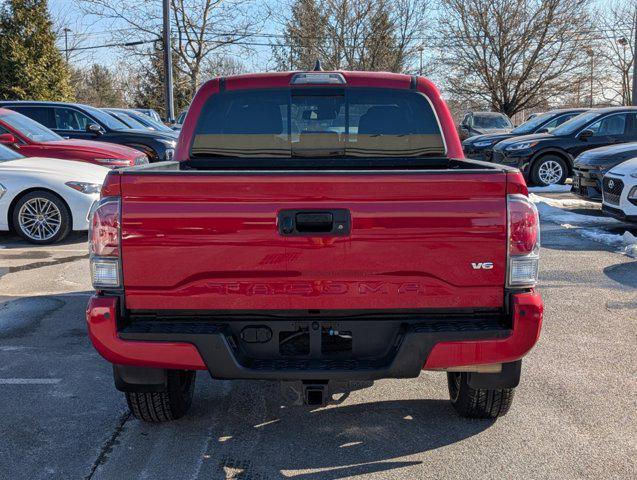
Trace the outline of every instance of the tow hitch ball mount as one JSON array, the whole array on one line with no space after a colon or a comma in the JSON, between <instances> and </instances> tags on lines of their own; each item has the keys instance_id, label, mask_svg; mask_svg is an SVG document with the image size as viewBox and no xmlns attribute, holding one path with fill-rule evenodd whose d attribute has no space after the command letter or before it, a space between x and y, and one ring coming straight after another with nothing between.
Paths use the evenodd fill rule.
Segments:
<instances>
[{"instance_id":1,"label":"tow hitch ball mount","mask_svg":"<svg viewBox=\"0 0 637 480\"><path fill-rule=\"evenodd\" d=\"M329 404L340 404L349 396L350 392L370 387L374 384L372 380L329 381L325 380L301 380L297 381L281 381L281 390L283 397L295 405L322 406Z\"/></svg>"}]
</instances>

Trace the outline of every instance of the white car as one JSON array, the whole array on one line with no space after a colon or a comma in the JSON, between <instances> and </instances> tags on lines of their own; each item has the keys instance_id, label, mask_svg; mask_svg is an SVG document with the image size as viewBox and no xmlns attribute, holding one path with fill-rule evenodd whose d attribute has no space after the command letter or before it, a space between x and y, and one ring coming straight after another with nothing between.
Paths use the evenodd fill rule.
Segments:
<instances>
[{"instance_id":1,"label":"white car","mask_svg":"<svg viewBox=\"0 0 637 480\"><path fill-rule=\"evenodd\" d=\"M612 168L603 178L602 187L603 207L603 211L608 214L621 220L633 222L637 222L637 158L635 158L624 162Z\"/></svg>"},{"instance_id":2,"label":"white car","mask_svg":"<svg viewBox=\"0 0 637 480\"><path fill-rule=\"evenodd\" d=\"M30 242L38 244L49 244L59 242L72 230L87 230L89 225L89 216L93 203L98 200L101 186L109 169L98 165L82 162L36 157L27 158L8 148L0 145L0 231L13 230L22 237Z\"/></svg>"}]
</instances>

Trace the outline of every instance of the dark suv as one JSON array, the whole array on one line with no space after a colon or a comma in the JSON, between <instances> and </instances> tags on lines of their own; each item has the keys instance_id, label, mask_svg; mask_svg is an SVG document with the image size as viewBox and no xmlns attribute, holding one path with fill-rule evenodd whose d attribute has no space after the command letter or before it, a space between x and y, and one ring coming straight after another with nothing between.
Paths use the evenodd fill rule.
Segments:
<instances>
[{"instance_id":1,"label":"dark suv","mask_svg":"<svg viewBox=\"0 0 637 480\"><path fill-rule=\"evenodd\" d=\"M637 157L637 142L631 142L617 145L611 145L590 150L583 153L575 159L573 174L572 192L577 195L590 200L602 202L602 183L604 175L614 167L626 161Z\"/></svg>"},{"instance_id":2,"label":"dark suv","mask_svg":"<svg viewBox=\"0 0 637 480\"><path fill-rule=\"evenodd\" d=\"M580 107L580 109L560 109L540 114L528 120L508 133L498 133L472 136L461 143L466 157L479 160L490 161L493 153L493 147L501 141L517 136L538 133L549 133L562 124L574 117L588 110Z\"/></svg>"},{"instance_id":3,"label":"dark suv","mask_svg":"<svg viewBox=\"0 0 637 480\"><path fill-rule=\"evenodd\" d=\"M574 160L581 152L608 145L637 141L637 107L608 107L610 108L595 109L579 115L565 123L550 133L521 136L502 141L494 146L493 161L502 164L519 168L527 180L536 185L545 186L552 184L563 184L568 176L572 174Z\"/></svg>"},{"instance_id":4,"label":"dark suv","mask_svg":"<svg viewBox=\"0 0 637 480\"><path fill-rule=\"evenodd\" d=\"M149 130L131 129L119 120L99 109L86 105L70 103L29 101L1 101L0 106L16 111L38 122L64 137L108 142L132 147L145 153L151 162L171 160L173 155L176 142L174 135Z\"/></svg>"}]
</instances>

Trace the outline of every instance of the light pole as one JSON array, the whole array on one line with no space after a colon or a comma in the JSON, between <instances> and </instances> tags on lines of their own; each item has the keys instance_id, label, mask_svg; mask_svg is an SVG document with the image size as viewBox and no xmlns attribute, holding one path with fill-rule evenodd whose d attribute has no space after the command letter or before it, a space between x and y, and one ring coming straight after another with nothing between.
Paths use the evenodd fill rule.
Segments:
<instances>
[{"instance_id":1,"label":"light pole","mask_svg":"<svg viewBox=\"0 0 637 480\"><path fill-rule=\"evenodd\" d=\"M587 53L590 57L591 62L590 79L590 101L589 105L591 109L593 106L593 89L594 67L594 52L590 47L588 50L587 48Z\"/></svg>"},{"instance_id":2,"label":"light pole","mask_svg":"<svg viewBox=\"0 0 637 480\"><path fill-rule=\"evenodd\" d=\"M633 69L632 92L632 105L637 107L637 8L636 6L633 18L634 20L634 28L633 35L634 39L633 60Z\"/></svg>"},{"instance_id":3,"label":"light pole","mask_svg":"<svg viewBox=\"0 0 637 480\"><path fill-rule=\"evenodd\" d=\"M69 57L68 40L68 33L72 30L66 27L63 29L65 41L65 54L66 62L68 65L69 61Z\"/></svg>"},{"instance_id":4,"label":"light pole","mask_svg":"<svg viewBox=\"0 0 637 480\"><path fill-rule=\"evenodd\" d=\"M171 124L174 120L174 108L173 85L172 62L171 36L170 21L170 0L163 0L163 43L164 65L164 76L166 112L166 120Z\"/></svg>"},{"instance_id":5,"label":"light pole","mask_svg":"<svg viewBox=\"0 0 637 480\"><path fill-rule=\"evenodd\" d=\"M629 81L629 76L630 74L629 69L624 70L626 67L626 48L628 44L628 40L624 37L617 39L617 43L622 46L622 60L621 64L622 76L622 105L627 105L630 101L630 92L626 90L630 89Z\"/></svg>"}]
</instances>

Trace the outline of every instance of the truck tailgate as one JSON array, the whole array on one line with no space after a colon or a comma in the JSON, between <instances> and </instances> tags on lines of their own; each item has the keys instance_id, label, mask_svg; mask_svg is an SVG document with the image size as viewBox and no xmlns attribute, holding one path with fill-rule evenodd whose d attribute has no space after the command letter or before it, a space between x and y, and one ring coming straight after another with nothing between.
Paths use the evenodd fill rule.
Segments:
<instances>
[{"instance_id":1,"label":"truck tailgate","mask_svg":"<svg viewBox=\"0 0 637 480\"><path fill-rule=\"evenodd\" d=\"M405 172L251 172L175 172L145 173L132 171L121 175L123 275L126 307L135 310L292 310L370 310L501 308L503 304L506 263L506 174L498 171L491 173L467 173L455 171ZM282 235L276 221L281 210L318 211L344 209L351 215L351 231L347 235L313 234L290 236Z\"/></svg>"}]
</instances>

